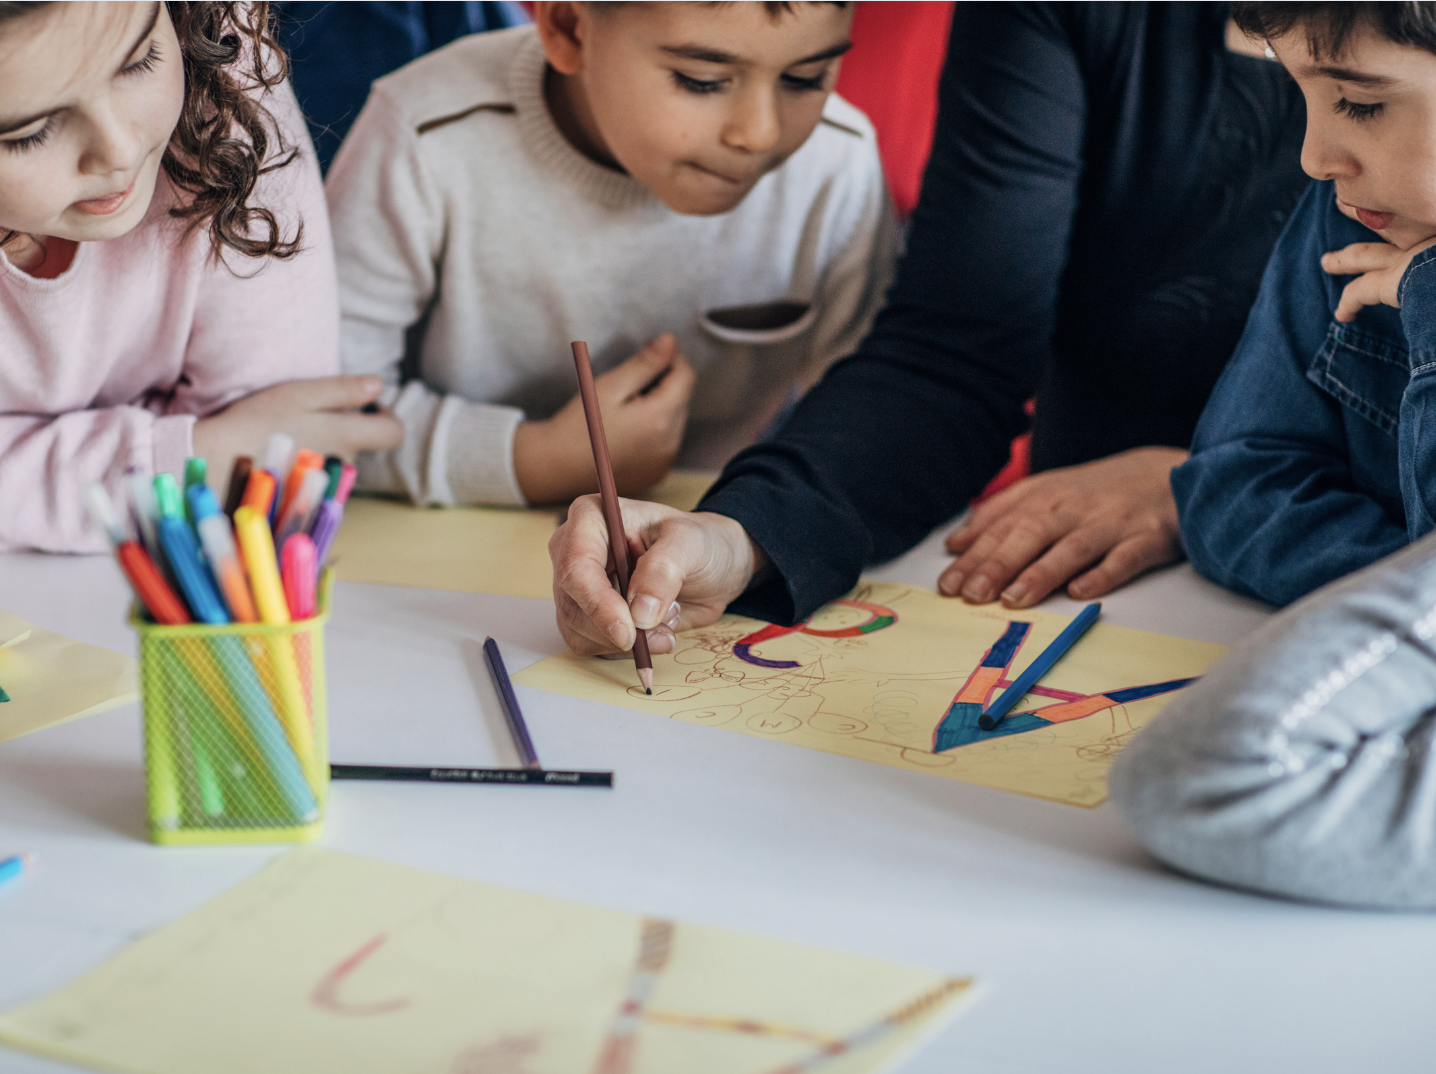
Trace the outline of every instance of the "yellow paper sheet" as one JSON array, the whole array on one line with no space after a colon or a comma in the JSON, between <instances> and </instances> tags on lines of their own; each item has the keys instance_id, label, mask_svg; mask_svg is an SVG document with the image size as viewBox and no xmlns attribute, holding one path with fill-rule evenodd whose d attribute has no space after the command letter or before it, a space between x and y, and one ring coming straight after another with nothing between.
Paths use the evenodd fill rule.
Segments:
<instances>
[{"instance_id":1,"label":"yellow paper sheet","mask_svg":"<svg viewBox=\"0 0 1436 1074\"><path fill-rule=\"evenodd\" d=\"M11 699L0 704L0 741L16 738L42 728L92 714L138 699L137 665L132 657L35 627L11 613L0 611L0 684Z\"/></svg>"},{"instance_id":2,"label":"yellow paper sheet","mask_svg":"<svg viewBox=\"0 0 1436 1074\"><path fill-rule=\"evenodd\" d=\"M803 629L784 633L759 621L731 615L679 637L676 653L654 658L655 695L646 697L629 662L579 658L568 652L540 661L514 676L515 683L1078 806L1095 807L1107 799L1106 776L1112 758L1175 694L1174 689L1136 701L1107 699L1104 692L1157 685L1199 676L1222 654L1223 647L1098 622L1039 683L1039 689L1070 694L1070 698L1034 695L1023 699L1008 718L995 731L954 747L944 735L974 726L980 710L1054 639L1069 619L1037 611L1010 612L997 606L976 607L911 586L866 581L844 600L822 608ZM984 660L1009 632L1024 634L1010 666L979 670ZM1081 718L1043 722L1042 709L1066 704L1065 715L1091 708Z\"/></svg>"},{"instance_id":3,"label":"yellow paper sheet","mask_svg":"<svg viewBox=\"0 0 1436 1074\"><path fill-rule=\"evenodd\" d=\"M0 649L20 643L31 636L33 628L29 622L11 613L0 610Z\"/></svg>"},{"instance_id":4,"label":"yellow paper sheet","mask_svg":"<svg viewBox=\"0 0 1436 1074\"><path fill-rule=\"evenodd\" d=\"M552 576L547 544L563 512L557 508L516 509L496 508L421 509L397 501L355 497L350 502L332 550L338 576L349 581L551 599ZM638 497L687 511L695 506L717 475L674 472L656 487Z\"/></svg>"},{"instance_id":5,"label":"yellow paper sheet","mask_svg":"<svg viewBox=\"0 0 1436 1074\"><path fill-rule=\"evenodd\" d=\"M858 1074L881 1068L972 993L972 981L744 934L574 904L317 849L294 850L207 906L137 942L94 971L56 993L0 1017L0 1041L91 1068L146 1074L325 1074L765 1074L817 1070L825 1074ZM822 1049L845 1040L853 1047L828 1058Z\"/></svg>"}]
</instances>

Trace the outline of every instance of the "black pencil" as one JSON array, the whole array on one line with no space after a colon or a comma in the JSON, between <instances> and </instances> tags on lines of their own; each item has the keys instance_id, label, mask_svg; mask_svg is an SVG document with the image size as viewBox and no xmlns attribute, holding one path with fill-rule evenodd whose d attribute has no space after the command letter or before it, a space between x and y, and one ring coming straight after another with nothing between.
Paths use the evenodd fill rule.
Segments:
<instances>
[{"instance_id":1,"label":"black pencil","mask_svg":"<svg viewBox=\"0 0 1436 1074\"><path fill-rule=\"evenodd\" d=\"M547 786L613 786L613 773L604 771L548 771L536 768L509 769L441 768L335 764L330 766L331 778L337 780L365 780L452 783L507 784Z\"/></svg>"},{"instance_id":2,"label":"black pencil","mask_svg":"<svg viewBox=\"0 0 1436 1074\"><path fill-rule=\"evenodd\" d=\"M526 768L537 769L541 767L497 645L492 637L486 637L483 647L488 668L503 709L509 729L521 762Z\"/></svg>"}]
</instances>

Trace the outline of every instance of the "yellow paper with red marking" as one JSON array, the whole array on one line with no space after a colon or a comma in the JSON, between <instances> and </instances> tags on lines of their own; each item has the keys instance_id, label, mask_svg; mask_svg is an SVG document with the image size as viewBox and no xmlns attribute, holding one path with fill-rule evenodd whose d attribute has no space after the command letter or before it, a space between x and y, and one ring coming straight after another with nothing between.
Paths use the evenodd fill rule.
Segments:
<instances>
[{"instance_id":1,"label":"yellow paper with red marking","mask_svg":"<svg viewBox=\"0 0 1436 1074\"><path fill-rule=\"evenodd\" d=\"M1114 755L1191 679L1203 674L1225 650L1220 646L1097 622L990 734L976 731L976 716L1067 626L1068 618L1038 611L1009 611L996 605L976 607L901 583L865 582L843 600L827 605L802 627L784 628L733 615L680 636L675 654L654 657L655 690L651 699L637 686L631 664L562 654L542 660L513 676L516 683L865 760L1085 807L1105 802L1107 773Z\"/></svg>"},{"instance_id":2,"label":"yellow paper with red marking","mask_svg":"<svg viewBox=\"0 0 1436 1074\"><path fill-rule=\"evenodd\" d=\"M147 935L92 972L50 996L0 1016L0 1041L69 1063L136 1074L263 1074L296 1071L343 1074L761 1074L867 1074L889 1066L975 993L971 979L734 932L576 904L318 849L294 851L189 916Z\"/></svg>"}]
</instances>

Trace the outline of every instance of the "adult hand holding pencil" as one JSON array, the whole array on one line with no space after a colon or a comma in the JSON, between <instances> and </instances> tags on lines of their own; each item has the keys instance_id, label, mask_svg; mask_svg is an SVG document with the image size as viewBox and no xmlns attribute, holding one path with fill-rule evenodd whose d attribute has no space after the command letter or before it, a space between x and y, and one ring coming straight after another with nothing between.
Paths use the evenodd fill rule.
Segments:
<instances>
[{"instance_id":1,"label":"adult hand holding pencil","mask_svg":"<svg viewBox=\"0 0 1436 1074\"><path fill-rule=\"evenodd\" d=\"M586 341L574 341L572 349L599 482L603 510L608 529L611 552L617 578L616 587L621 596L627 597L630 576L628 547L601 414ZM632 650L638 676L647 694L651 695L653 679L652 662L645 633L636 629Z\"/></svg>"}]
</instances>

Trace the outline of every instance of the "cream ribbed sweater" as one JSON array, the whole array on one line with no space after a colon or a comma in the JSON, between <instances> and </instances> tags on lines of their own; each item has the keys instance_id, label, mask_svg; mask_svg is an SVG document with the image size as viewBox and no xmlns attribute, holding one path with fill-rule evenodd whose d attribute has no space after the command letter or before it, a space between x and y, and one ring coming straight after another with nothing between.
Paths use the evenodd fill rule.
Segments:
<instances>
[{"instance_id":1,"label":"cream ribbed sweater","mask_svg":"<svg viewBox=\"0 0 1436 1074\"><path fill-rule=\"evenodd\" d=\"M586 338L600 373L634 354L647 339L671 329L699 375L680 463L714 467L751 440L787 396L855 347L868 327L890 279L897 241L872 129L863 114L833 95L813 136L782 166L762 179L738 208L717 217L674 214L631 178L594 163L574 149L557 128L543 100L544 54L532 26L466 37L379 80L333 164L328 181L341 289L341 357L347 373L382 373L407 436L399 451L361 457L361 487L404 494L422 504L522 504L511 449L518 422L550 416L576 392L568 341ZM759 332L722 327L735 318L712 312L777 302L801 303L808 311L783 328Z\"/></svg>"}]
</instances>

